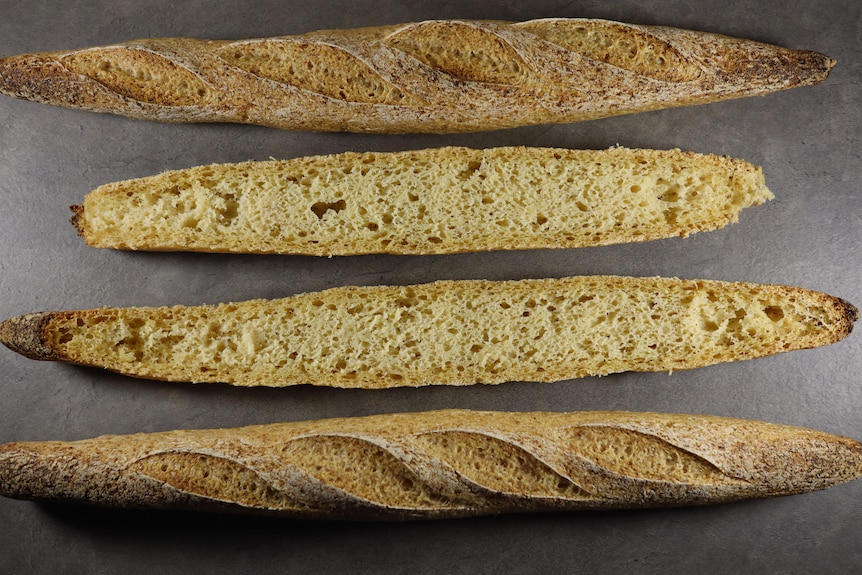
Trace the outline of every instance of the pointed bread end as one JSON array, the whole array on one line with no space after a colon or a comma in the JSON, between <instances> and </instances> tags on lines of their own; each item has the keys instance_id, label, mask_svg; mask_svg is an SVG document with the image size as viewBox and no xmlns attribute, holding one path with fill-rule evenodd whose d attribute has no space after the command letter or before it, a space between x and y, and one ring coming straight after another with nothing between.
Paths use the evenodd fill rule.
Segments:
<instances>
[{"instance_id":1,"label":"pointed bread end","mask_svg":"<svg viewBox=\"0 0 862 575\"><path fill-rule=\"evenodd\" d=\"M53 347L48 343L44 333L46 325L54 314L53 312L37 312L11 318L0 323L0 342L10 349L31 359L53 361L60 359Z\"/></svg>"}]
</instances>

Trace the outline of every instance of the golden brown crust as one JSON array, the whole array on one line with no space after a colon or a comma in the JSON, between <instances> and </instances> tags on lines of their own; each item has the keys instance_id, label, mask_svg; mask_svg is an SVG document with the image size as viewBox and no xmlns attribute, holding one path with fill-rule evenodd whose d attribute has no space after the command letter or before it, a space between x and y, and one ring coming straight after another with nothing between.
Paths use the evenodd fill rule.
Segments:
<instances>
[{"instance_id":1,"label":"golden brown crust","mask_svg":"<svg viewBox=\"0 0 862 575\"><path fill-rule=\"evenodd\" d=\"M531 124L569 122L761 94L823 81L835 62L825 55L699 32L588 19L546 19L519 23L443 20L352 30L321 31L298 36L236 41L203 41L180 38L143 40L82 50L24 55L0 59L0 92L29 100L166 122L241 122L298 130L376 132L455 132L499 129Z\"/></svg>"},{"instance_id":2,"label":"golden brown crust","mask_svg":"<svg viewBox=\"0 0 862 575\"><path fill-rule=\"evenodd\" d=\"M56 349L50 345L50 336L45 335L51 320L56 314L52 312L40 312L27 314L9 319L0 323L0 341L10 349L31 359L50 361L64 360L62 356L56 353Z\"/></svg>"},{"instance_id":3,"label":"golden brown crust","mask_svg":"<svg viewBox=\"0 0 862 575\"><path fill-rule=\"evenodd\" d=\"M75 228L79 237L84 238L86 237L86 219L84 213L84 207L81 205L71 205L69 209L73 212L73 216L69 220L70 222Z\"/></svg>"},{"instance_id":4,"label":"golden brown crust","mask_svg":"<svg viewBox=\"0 0 862 575\"><path fill-rule=\"evenodd\" d=\"M852 333L855 323L860 317L860 310L853 304L841 298L835 298L833 301L838 310L839 317L843 319L840 327L837 331L839 337L843 339Z\"/></svg>"},{"instance_id":5,"label":"golden brown crust","mask_svg":"<svg viewBox=\"0 0 862 575\"><path fill-rule=\"evenodd\" d=\"M371 519L425 519L516 512L714 504L748 498L787 495L820 489L852 480L862 474L862 444L850 439L801 428L719 417L616 412L548 413L513 413L450 410L266 425L232 429L179 431L98 438L75 442L22 442L0 446L0 494L10 497L140 507L176 507L230 511L256 511L305 518Z\"/></svg>"}]
</instances>

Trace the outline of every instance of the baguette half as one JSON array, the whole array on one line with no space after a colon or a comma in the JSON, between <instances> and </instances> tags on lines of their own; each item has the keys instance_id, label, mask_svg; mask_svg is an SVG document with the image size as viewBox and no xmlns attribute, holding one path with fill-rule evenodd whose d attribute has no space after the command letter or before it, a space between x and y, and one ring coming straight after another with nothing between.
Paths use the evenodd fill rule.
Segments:
<instances>
[{"instance_id":1,"label":"baguette half","mask_svg":"<svg viewBox=\"0 0 862 575\"><path fill-rule=\"evenodd\" d=\"M160 380L199 382L223 382L243 386L282 386L305 384L357 388L379 388L438 384L463 385L512 381L549 381L626 371L673 371L835 343L850 333L859 310L841 299L800 288L719 281L599 276L556 279L508 281L445 281L413 286L341 287L274 300L259 300L210 306L143 308L114 308L29 314L0 323L0 341L27 357L102 367L129 375Z\"/></svg>"},{"instance_id":2,"label":"baguette half","mask_svg":"<svg viewBox=\"0 0 862 575\"><path fill-rule=\"evenodd\" d=\"M88 194L71 221L90 246L137 250L307 254L326 256L376 253L429 254L512 249L567 248L651 240L716 229L737 221L740 210L772 199L760 169L742 160L683 152L614 148L602 151L512 147L481 150L451 147L394 153L348 153L290 160L204 166L105 185Z\"/></svg>"},{"instance_id":3,"label":"baguette half","mask_svg":"<svg viewBox=\"0 0 862 575\"><path fill-rule=\"evenodd\" d=\"M112 506L276 513L297 518L398 520L465 517L500 513L716 504L745 499L788 495L826 488L862 476L862 444L851 439L802 428L720 417L618 412L512 413L451 410L267 425L231 429L178 431L97 438L72 442L23 442L0 445L0 494L13 498L88 503Z\"/></svg>"},{"instance_id":4,"label":"baguette half","mask_svg":"<svg viewBox=\"0 0 862 575\"><path fill-rule=\"evenodd\" d=\"M603 20L549 18L518 23L491 21L438 20L362 29L318 31L302 35L237 41L198 40L185 38L145 39L107 46L15 56L0 59L0 93L38 102L167 122L239 122L296 130L372 132L465 132L594 119L601 117L764 94L823 81L836 62L826 55L708 33L655 26L641 26Z\"/></svg>"}]
</instances>

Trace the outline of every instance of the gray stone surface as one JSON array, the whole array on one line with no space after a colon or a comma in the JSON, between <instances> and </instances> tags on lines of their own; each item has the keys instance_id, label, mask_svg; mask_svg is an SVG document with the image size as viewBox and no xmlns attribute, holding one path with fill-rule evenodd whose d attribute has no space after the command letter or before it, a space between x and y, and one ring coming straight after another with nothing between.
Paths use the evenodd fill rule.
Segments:
<instances>
[{"instance_id":1,"label":"gray stone surface","mask_svg":"<svg viewBox=\"0 0 862 575\"><path fill-rule=\"evenodd\" d=\"M859 155L862 4L853 0L698 3L677 1L393 2L386 1L240 2L96 0L0 2L0 51L2 55L104 44L139 37L176 35L236 39L436 18L528 19L548 16L597 17L712 31L828 53L840 62L825 84L763 97L576 124L454 136L371 136L297 133L233 125L160 125L0 98L0 318L37 310L122 305L192 304L279 296L345 284L412 283L445 278L527 278L599 273L678 276L793 284L826 291L862 304L862 162ZM645 244L575 250L413 257L326 258L124 253L86 248L67 222L69 206L99 184L197 164L357 150L398 150L449 144L477 146L522 145L601 148L613 145L684 149L737 156L762 165L777 200L743 213L741 222L724 230ZM829 490L788 498L706 508L517 516L407 524L311 523L213 515L111 511L0 500L0 573L262 573L277 572L430 573L639 572L852 573L862 565L862 541L857 528L862 507L862 481ZM727 415L807 426L862 439L861 336L857 333L838 345L741 363L668 374L625 374L549 384L512 383L494 387L405 389L368 392L310 388L246 389L139 381L92 369L31 361L0 348L0 440L77 439L101 434L221 426L452 407L513 410L621 409Z\"/></svg>"}]
</instances>

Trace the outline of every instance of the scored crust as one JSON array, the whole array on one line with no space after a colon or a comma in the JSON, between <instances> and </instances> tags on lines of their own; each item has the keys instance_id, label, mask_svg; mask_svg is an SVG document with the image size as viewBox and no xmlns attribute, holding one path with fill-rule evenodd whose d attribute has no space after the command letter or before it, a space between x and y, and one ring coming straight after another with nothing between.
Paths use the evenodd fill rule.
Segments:
<instances>
[{"instance_id":1,"label":"scored crust","mask_svg":"<svg viewBox=\"0 0 862 575\"><path fill-rule=\"evenodd\" d=\"M166 122L242 122L296 130L398 133L411 132L447 133L499 129L534 124L570 122L755 95L819 83L836 63L826 55L700 32L588 19L545 19L518 23L457 20L439 20L373 28L321 31L302 35L237 41L206 41L183 38L149 39L80 50L21 55L0 59L0 93L46 103Z\"/></svg>"},{"instance_id":2,"label":"scored crust","mask_svg":"<svg viewBox=\"0 0 862 575\"><path fill-rule=\"evenodd\" d=\"M425 519L515 512L713 504L755 497L781 496L821 489L851 480L862 474L862 444L850 439L802 428L719 417L620 412L514 413L447 410L277 424L218 430L191 430L95 438L74 442L22 442L0 446L0 494L11 497L141 507L179 507L209 510L275 513L294 517L353 519Z\"/></svg>"}]
</instances>

